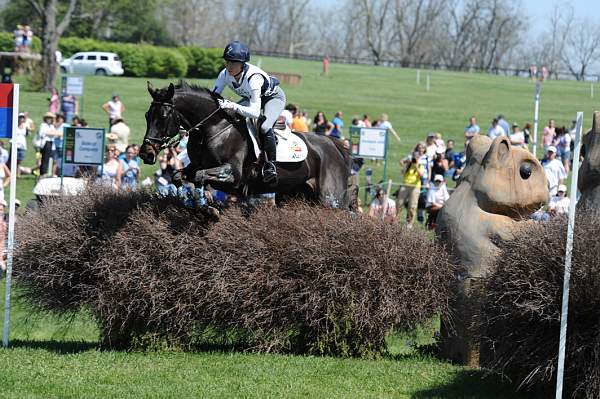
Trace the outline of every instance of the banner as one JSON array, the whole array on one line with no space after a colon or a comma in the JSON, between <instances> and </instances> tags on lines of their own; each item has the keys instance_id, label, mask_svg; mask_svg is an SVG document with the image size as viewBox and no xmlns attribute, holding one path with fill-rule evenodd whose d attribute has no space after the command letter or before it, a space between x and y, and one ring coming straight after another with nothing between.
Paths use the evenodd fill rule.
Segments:
<instances>
[{"instance_id":1,"label":"banner","mask_svg":"<svg viewBox=\"0 0 600 399\"><path fill-rule=\"evenodd\" d=\"M0 84L0 138L12 138L13 118L13 100L14 84Z\"/></svg>"}]
</instances>

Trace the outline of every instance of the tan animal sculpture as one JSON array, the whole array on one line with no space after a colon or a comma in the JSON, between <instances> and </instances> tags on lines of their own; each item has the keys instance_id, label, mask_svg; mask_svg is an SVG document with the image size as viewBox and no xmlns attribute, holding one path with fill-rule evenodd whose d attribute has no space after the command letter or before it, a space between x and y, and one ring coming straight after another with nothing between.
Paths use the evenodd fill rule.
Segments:
<instances>
[{"instance_id":1,"label":"tan animal sculpture","mask_svg":"<svg viewBox=\"0 0 600 399\"><path fill-rule=\"evenodd\" d=\"M471 337L476 336L471 327L478 313L478 299L481 278L489 271L491 261L497 250L492 241L511 239L520 222L547 202L549 194L547 180L543 169L538 161L529 151L511 146L506 137L498 137L493 141L485 136L476 136L471 140L467 149L467 163L458 185L438 215L437 236L446 243L456 261L461 267L461 271L452 303L452 329L447 324L442 327L442 354L454 361L473 366L479 366L479 344Z\"/></svg>"},{"instance_id":2,"label":"tan animal sculpture","mask_svg":"<svg viewBox=\"0 0 600 399\"><path fill-rule=\"evenodd\" d=\"M578 177L578 188L581 193L581 197L578 202L578 207L582 207L597 211L600 210L600 112L596 111L593 116L593 123L592 128L583 138L583 145L582 152L584 159L580 167Z\"/></svg>"}]
</instances>

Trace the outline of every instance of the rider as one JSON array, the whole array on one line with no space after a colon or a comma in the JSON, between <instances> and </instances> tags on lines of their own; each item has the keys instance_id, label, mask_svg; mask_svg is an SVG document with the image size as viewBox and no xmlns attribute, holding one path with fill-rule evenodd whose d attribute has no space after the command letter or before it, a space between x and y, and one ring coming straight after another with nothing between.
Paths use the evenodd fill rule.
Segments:
<instances>
[{"instance_id":1,"label":"rider","mask_svg":"<svg viewBox=\"0 0 600 399\"><path fill-rule=\"evenodd\" d=\"M232 109L244 117L259 118L262 107L265 119L260 127L259 132L264 152L266 156L265 164L263 168L263 180L267 183L275 183L277 179L276 167L274 163L276 159L276 146L273 125L283 110L286 102L285 93L281 88L277 79L256 66L249 63L250 51L247 45L234 40L225 47L223 57L226 61L226 67L220 73L215 83L214 93L221 94L226 85L243 98L237 103L224 99L219 101L219 106L223 109Z\"/></svg>"}]
</instances>

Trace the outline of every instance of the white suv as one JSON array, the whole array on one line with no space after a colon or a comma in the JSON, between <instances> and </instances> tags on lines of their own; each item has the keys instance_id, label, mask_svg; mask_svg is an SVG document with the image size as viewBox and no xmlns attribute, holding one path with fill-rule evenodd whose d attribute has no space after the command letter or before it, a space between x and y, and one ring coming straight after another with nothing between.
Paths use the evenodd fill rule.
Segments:
<instances>
[{"instance_id":1,"label":"white suv","mask_svg":"<svg viewBox=\"0 0 600 399\"><path fill-rule=\"evenodd\" d=\"M104 52L80 52L75 54L68 59L64 60L60 63L60 71L64 74L71 73L81 75L99 75L103 76L108 75L122 75L124 72L121 62L118 55L114 53Z\"/></svg>"}]
</instances>

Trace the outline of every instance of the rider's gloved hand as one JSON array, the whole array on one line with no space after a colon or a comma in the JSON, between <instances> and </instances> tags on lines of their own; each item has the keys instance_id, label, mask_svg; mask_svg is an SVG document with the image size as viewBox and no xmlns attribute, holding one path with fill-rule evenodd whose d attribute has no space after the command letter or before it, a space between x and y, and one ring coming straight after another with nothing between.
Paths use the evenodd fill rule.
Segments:
<instances>
[{"instance_id":1,"label":"rider's gloved hand","mask_svg":"<svg viewBox=\"0 0 600 399\"><path fill-rule=\"evenodd\" d=\"M231 109L235 110L237 107L237 103L231 101L226 99L219 99L218 102L220 108L223 109Z\"/></svg>"}]
</instances>

